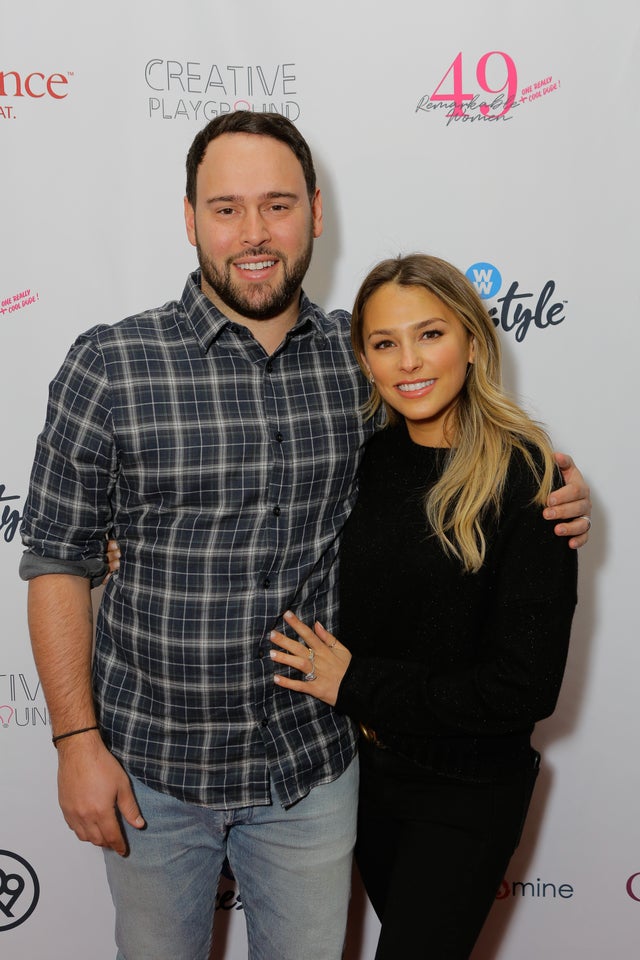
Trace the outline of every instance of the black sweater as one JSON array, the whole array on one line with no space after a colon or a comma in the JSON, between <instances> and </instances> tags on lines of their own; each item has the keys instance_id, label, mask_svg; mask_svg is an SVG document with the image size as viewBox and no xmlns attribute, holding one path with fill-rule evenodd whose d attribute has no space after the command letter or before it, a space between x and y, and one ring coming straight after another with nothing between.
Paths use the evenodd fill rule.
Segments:
<instances>
[{"instance_id":1,"label":"black sweater","mask_svg":"<svg viewBox=\"0 0 640 960\"><path fill-rule=\"evenodd\" d=\"M535 722L553 712L562 680L576 595L577 557L531 501L536 492L535 480L519 453L512 458L499 520L488 525L488 549L484 565L477 574L463 574L459 561L445 555L438 540L429 533L423 507L424 493L440 473L446 452L413 444L403 424L377 433L369 443L361 469L359 499L343 535L341 558L340 638L354 656L340 687L336 708L372 728L386 746L438 772L473 780L492 780L511 773L530 762L529 738Z\"/></svg>"}]
</instances>

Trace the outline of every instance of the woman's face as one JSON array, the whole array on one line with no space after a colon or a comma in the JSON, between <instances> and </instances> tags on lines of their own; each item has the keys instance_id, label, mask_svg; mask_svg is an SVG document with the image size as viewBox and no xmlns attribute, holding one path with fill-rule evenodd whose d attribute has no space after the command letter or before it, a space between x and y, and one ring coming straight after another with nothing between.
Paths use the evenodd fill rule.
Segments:
<instances>
[{"instance_id":1,"label":"woman's face","mask_svg":"<svg viewBox=\"0 0 640 960\"><path fill-rule=\"evenodd\" d=\"M366 303L363 314L363 360L374 380L381 397L406 421L409 434L414 442L427 446L451 446L444 434L444 421L464 385L468 364L474 361L474 344L466 329L453 311L427 290L418 286L403 286L390 282L379 287Z\"/></svg>"}]
</instances>

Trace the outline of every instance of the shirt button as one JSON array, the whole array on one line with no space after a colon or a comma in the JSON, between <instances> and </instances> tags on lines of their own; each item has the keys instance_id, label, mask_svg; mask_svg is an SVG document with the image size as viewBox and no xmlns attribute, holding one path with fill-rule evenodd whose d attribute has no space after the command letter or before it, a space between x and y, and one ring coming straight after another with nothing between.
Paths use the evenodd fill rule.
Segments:
<instances>
[{"instance_id":1,"label":"shirt button","mask_svg":"<svg viewBox=\"0 0 640 960\"><path fill-rule=\"evenodd\" d=\"M284 438L281 432L278 432L275 434L275 438L277 442L282 443L284 439Z\"/></svg>"},{"instance_id":2,"label":"shirt button","mask_svg":"<svg viewBox=\"0 0 640 960\"><path fill-rule=\"evenodd\" d=\"M271 582L269 578L265 578L265 579L263 582L263 586L266 590L267 589L270 587Z\"/></svg>"},{"instance_id":3,"label":"shirt button","mask_svg":"<svg viewBox=\"0 0 640 960\"><path fill-rule=\"evenodd\" d=\"M259 650L258 655L257 654L258 659L263 659L265 655L263 649Z\"/></svg>"},{"instance_id":4,"label":"shirt button","mask_svg":"<svg viewBox=\"0 0 640 960\"><path fill-rule=\"evenodd\" d=\"M261 726L264 727L268 726L269 721L268 718L264 717L261 721Z\"/></svg>"},{"instance_id":5,"label":"shirt button","mask_svg":"<svg viewBox=\"0 0 640 960\"><path fill-rule=\"evenodd\" d=\"M281 509L279 506L275 506L273 510L273 512L274 516L279 517L281 514Z\"/></svg>"},{"instance_id":6,"label":"shirt button","mask_svg":"<svg viewBox=\"0 0 640 960\"><path fill-rule=\"evenodd\" d=\"M265 368L267 373L271 373L273 369L273 365L271 361L270 361L266 364L266 368Z\"/></svg>"}]
</instances>

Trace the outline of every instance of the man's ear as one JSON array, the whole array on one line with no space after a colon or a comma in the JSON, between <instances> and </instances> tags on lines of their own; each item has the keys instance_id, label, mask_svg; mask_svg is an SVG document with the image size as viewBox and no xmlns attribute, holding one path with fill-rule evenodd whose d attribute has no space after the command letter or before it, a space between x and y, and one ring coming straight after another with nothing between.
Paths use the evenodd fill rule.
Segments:
<instances>
[{"instance_id":1,"label":"man's ear","mask_svg":"<svg viewBox=\"0 0 640 960\"><path fill-rule=\"evenodd\" d=\"M314 196L311 201L311 205L313 229L313 237L317 238L321 236L323 228L323 209L321 193L319 189L316 189Z\"/></svg>"},{"instance_id":2,"label":"man's ear","mask_svg":"<svg viewBox=\"0 0 640 960\"><path fill-rule=\"evenodd\" d=\"M196 245L195 212L187 197L185 195L184 202L184 215L187 235L190 243L194 246Z\"/></svg>"}]
</instances>

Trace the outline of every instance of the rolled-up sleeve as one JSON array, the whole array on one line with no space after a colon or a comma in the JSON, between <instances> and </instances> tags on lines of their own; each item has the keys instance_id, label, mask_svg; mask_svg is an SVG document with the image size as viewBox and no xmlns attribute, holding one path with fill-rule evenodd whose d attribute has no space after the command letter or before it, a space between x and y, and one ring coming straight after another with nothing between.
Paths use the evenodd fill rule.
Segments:
<instances>
[{"instance_id":1,"label":"rolled-up sleeve","mask_svg":"<svg viewBox=\"0 0 640 960\"><path fill-rule=\"evenodd\" d=\"M113 428L109 386L101 353L93 335L98 327L76 340L50 387L46 421L38 440L21 531L23 542L27 550L21 561L21 575L25 580L49 572L65 572L97 579L104 571L105 538L112 525L111 497L118 470L118 460Z\"/></svg>"}]
</instances>

